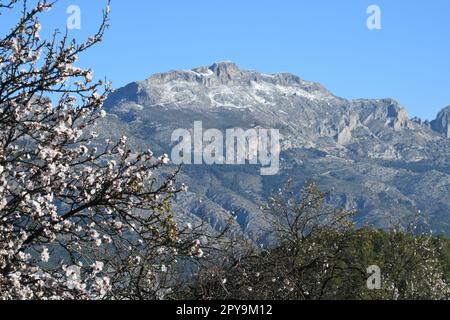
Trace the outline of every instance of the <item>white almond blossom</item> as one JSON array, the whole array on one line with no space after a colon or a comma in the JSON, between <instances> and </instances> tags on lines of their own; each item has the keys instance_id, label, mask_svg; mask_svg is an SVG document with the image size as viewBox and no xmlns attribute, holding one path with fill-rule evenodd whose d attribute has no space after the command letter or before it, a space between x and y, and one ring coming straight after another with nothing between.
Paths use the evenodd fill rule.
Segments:
<instances>
[{"instance_id":1,"label":"white almond blossom","mask_svg":"<svg viewBox=\"0 0 450 320\"><path fill-rule=\"evenodd\" d=\"M0 0L0 13L2 17L14 8L23 10L23 18L14 26L2 26L3 34L0 39L0 291L0 299L80 299L127 298L140 292L123 292L123 288L135 287L134 281L164 285L162 280L139 278L139 269L144 267L144 274L154 274L157 265L162 263L166 271L177 261L176 254L203 255L199 246L195 244L195 251L190 252L195 237L187 235L181 238L176 222L169 208L171 198L182 189L174 187L178 171L175 167L172 173L154 174L170 161L166 155L156 159L151 152L132 151L125 137L116 142L110 139L105 144L93 130L107 113L101 107L111 89L101 81L94 82L93 71L77 67L78 56L101 40L108 25L108 9L96 34L81 44L66 37L45 39L39 35L41 29L40 16L53 7L53 3L46 0L37 1L34 6L30 2L6 1ZM78 265L80 277L75 278L66 276L70 265ZM140 257L133 269L123 268L135 256ZM157 249L163 246L171 249L159 254ZM160 288L156 288L148 296L155 298ZM26 37L19 30L26 30Z\"/></svg>"},{"instance_id":2,"label":"white almond blossom","mask_svg":"<svg viewBox=\"0 0 450 320\"><path fill-rule=\"evenodd\" d=\"M48 248L44 248L41 253L41 260L46 263L49 261L50 257L49 251Z\"/></svg>"}]
</instances>

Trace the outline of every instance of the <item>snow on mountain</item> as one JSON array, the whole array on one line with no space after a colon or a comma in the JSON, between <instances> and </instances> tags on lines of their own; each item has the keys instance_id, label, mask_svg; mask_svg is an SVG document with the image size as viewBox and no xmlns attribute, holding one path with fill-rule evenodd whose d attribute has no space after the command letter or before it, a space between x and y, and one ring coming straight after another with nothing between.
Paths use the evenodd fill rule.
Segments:
<instances>
[{"instance_id":1,"label":"snow on mountain","mask_svg":"<svg viewBox=\"0 0 450 320\"><path fill-rule=\"evenodd\" d=\"M231 62L220 62L212 65L183 71L172 71L153 75L146 80L132 83L112 93L105 104L109 115L104 131L110 134L127 133L135 144L144 148L152 147L157 152L170 153L172 131L178 128L191 129L194 121L202 120L205 128L225 129L235 127L247 129L255 127L279 129L282 135L282 170L280 176L262 178L252 166L237 167L217 167L199 166L185 167L182 179L190 185L191 193L178 201L178 208L187 215L207 220L213 225L223 223L233 211L241 227L249 234L256 234L263 224L258 207L272 189L277 188L286 178L294 178L298 185L315 178L326 190L332 190L331 202L360 211L357 222L386 226L395 219L413 214L419 209L429 216L434 227L439 231L450 233L450 138L450 107L443 110L432 124L416 119L410 119L405 109L393 99L372 100L368 99L349 100L335 96L320 84L307 81L288 73L268 75L251 70L243 70Z\"/></svg>"}]
</instances>

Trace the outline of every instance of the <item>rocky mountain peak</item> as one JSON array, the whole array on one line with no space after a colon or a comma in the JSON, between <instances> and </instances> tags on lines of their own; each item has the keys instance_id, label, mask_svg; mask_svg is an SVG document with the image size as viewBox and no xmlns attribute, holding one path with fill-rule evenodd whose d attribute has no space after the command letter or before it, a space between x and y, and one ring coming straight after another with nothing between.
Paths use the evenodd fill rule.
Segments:
<instances>
[{"instance_id":1,"label":"rocky mountain peak","mask_svg":"<svg viewBox=\"0 0 450 320\"><path fill-rule=\"evenodd\" d=\"M107 110L136 117L136 112L143 112L152 107L163 107L167 109L176 109L212 111L235 109L238 113L245 110L251 114L252 123L265 123L265 125L279 125L292 130L302 132L298 139L303 140L314 141L320 137L333 137L341 146L351 144L355 136L363 134L372 134L378 137L387 137L390 129L396 132L428 125L409 120L408 112L394 99L370 100L366 99L348 100L335 96L319 83L304 80L291 73L268 74L240 68L235 62L224 61L187 70L178 70L155 74L146 80L133 83L111 94L105 105ZM436 120L429 124L435 132L450 138L450 106L440 112Z\"/></svg>"},{"instance_id":2,"label":"rocky mountain peak","mask_svg":"<svg viewBox=\"0 0 450 320\"><path fill-rule=\"evenodd\" d=\"M235 63L228 61L224 61L226 62L221 62L215 63L211 66L209 68L217 77L223 83L229 82L228 81L236 78L242 76L242 72L239 68Z\"/></svg>"},{"instance_id":3,"label":"rocky mountain peak","mask_svg":"<svg viewBox=\"0 0 450 320\"><path fill-rule=\"evenodd\" d=\"M266 84L266 85L288 87L296 87L308 92L320 92L324 94L330 95L332 94L321 85L317 83L306 81L295 75L290 73L267 74L252 70L245 70L240 68L235 62L228 61L217 62L209 66L203 66L187 70L177 70L153 75L148 79L140 83L145 86L158 85L178 82L189 83L193 85L200 85L204 87L212 87L234 85L245 87L249 86L253 83Z\"/></svg>"},{"instance_id":4,"label":"rocky mountain peak","mask_svg":"<svg viewBox=\"0 0 450 320\"><path fill-rule=\"evenodd\" d=\"M448 138L450 138L450 106L449 106L445 108L437 115L437 116L436 120L432 121L432 127L435 131L444 135Z\"/></svg>"}]
</instances>

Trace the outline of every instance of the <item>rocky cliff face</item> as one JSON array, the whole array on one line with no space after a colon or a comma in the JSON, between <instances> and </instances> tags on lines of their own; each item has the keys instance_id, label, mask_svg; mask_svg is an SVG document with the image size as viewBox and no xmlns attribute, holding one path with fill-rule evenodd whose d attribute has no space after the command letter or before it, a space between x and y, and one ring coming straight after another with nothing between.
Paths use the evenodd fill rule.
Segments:
<instances>
[{"instance_id":1,"label":"rocky cliff face","mask_svg":"<svg viewBox=\"0 0 450 320\"><path fill-rule=\"evenodd\" d=\"M273 177L260 177L258 168L251 166L186 166L182 177L190 186L191 192L178 199L177 208L191 218L206 219L213 225L224 223L231 214L248 234L255 235L265 226L258 207L273 189L290 177L299 185L310 179L316 179L323 188L332 192L330 202L359 210L358 224L370 223L382 227L419 210L429 216L436 231L450 232L450 108L444 109L431 124L409 118L406 110L393 99L371 100L348 100L335 96L320 84L306 81L292 74L263 74L255 71L243 70L230 61L184 71L174 71L155 75L144 81L132 83L114 92L105 103L109 116L103 131L112 134L126 133L136 145L145 148L151 147L154 151L170 153L172 131L179 128L191 129L195 121L201 120L205 129L212 128L223 130L230 128L276 128L282 132L282 173Z\"/></svg>"},{"instance_id":2,"label":"rocky cliff face","mask_svg":"<svg viewBox=\"0 0 450 320\"><path fill-rule=\"evenodd\" d=\"M444 109L438 114L437 119L432 122L432 128L437 132L442 134L448 138L450 138L450 106L449 106Z\"/></svg>"}]
</instances>

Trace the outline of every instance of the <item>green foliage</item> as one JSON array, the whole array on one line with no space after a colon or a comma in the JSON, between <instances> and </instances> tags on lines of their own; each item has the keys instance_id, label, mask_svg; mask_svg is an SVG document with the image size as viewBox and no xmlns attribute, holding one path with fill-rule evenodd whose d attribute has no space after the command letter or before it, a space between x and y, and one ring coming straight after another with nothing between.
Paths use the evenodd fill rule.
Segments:
<instances>
[{"instance_id":1,"label":"green foliage","mask_svg":"<svg viewBox=\"0 0 450 320\"><path fill-rule=\"evenodd\" d=\"M326 196L313 182L299 192L293 192L292 183L272 196L266 208L267 218L276 238L276 245L266 249L253 249L242 250L241 254L233 258L224 259L222 265L202 271L189 288L181 293L178 297L194 299L286 299L294 300L323 299L448 299L450 295L450 239L415 234L411 231L398 228L386 231L369 228L356 229L351 222L354 212L329 207L326 203ZM370 276L367 269L371 266L377 266L381 272L381 288L373 290L369 289L367 283Z\"/></svg>"},{"instance_id":2,"label":"green foliage","mask_svg":"<svg viewBox=\"0 0 450 320\"><path fill-rule=\"evenodd\" d=\"M447 238L442 236L440 236L435 239L435 246L439 248L440 248L440 255L439 259L444 270L445 276L445 277L448 281L450 284L450 239Z\"/></svg>"}]
</instances>

